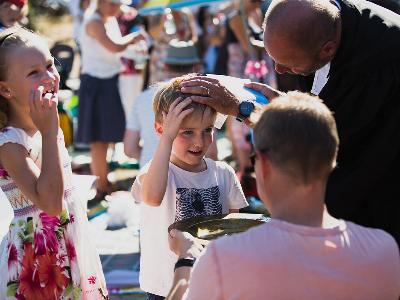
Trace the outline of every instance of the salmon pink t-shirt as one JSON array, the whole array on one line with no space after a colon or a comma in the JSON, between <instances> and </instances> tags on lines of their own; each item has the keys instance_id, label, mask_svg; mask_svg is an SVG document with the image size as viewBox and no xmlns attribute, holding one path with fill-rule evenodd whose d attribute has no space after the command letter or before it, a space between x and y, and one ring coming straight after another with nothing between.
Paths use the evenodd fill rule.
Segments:
<instances>
[{"instance_id":1,"label":"salmon pink t-shirt","mask_svg":"<svg viewBox=\"0 0 400 300\"><path fill-rule=\"evenodd\" d=\"M335 226L329 229L301 226L277 220L271 221L240 234L222 238L210 243L205 252L195 264L190 281L189 288L184 299L220 300L225 299L239 300L252 299L256 300L265 299L307 299L342 300L351 299L398 300L400 295L400 260L398 247L394 239L384 231L363 227L347 221L337 220Z\"/></svg>"}]
</instances>

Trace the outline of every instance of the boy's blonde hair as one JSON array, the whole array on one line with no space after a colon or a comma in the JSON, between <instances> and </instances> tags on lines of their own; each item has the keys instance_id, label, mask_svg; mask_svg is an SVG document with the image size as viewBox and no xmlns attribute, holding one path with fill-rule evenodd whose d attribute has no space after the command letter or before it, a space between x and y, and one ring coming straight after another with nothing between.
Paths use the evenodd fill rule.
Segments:
<instances>
[{"instance_id":1,"label":"boy's blonde hair","mask_svg":"<svg viewBox=\"0 0 400 300\"><path fill-rule=\"evenodd\" d=\"M286 95L273 100L266 108L254 130L255 149L266 154L271 161L273 163L297 182L302 184L306 184L313 180L318 179L327 180L330 173L336 165L336 158L338 149L339 141L336 125L332 112L325 106L319 98L308 94L297 92L290 92Z\"/></svg>"},{"instance_id":2,"label":"boy's blonde hair","mask_svg":"<svg viewBox=\"0 0 400 300\"><path fill-rule=\"evenodd\" d=\"M183 100L186 98L191 96L191 94L185 94L181 92L180 87L181 82L195 76L194 74L190 74L179 77L173 78L168 82L160 84L159 88L153 99L153 109L155 117L155 121L160 124L162 124L163 120L162 112L168 113L170 107L173 102L180 96ZM192 112L202 112L203 115L206 110L210 110L211 114L216 117L216 111L212 108L206 105L195 102L193 102L184 108L187 109L193 108L195 110Z\"/></svg>"}]
</instances>

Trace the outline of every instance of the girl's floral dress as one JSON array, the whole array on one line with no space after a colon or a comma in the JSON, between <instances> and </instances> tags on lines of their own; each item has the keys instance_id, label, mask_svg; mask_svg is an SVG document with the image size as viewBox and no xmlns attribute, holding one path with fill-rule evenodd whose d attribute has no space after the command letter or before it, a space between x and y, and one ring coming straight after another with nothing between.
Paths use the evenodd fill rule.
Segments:
<instances>
[{"instance_id":1,"label":"girl's floral dress","mask_svg":"<svg viewBox=\"0 0 400 300\"><path fill-rule=\"evenodd\" d=\"M70 158L64 144L63 136L60 129L58 141L64 172L64 183L65 187L62 213L58 216L50 216L36 207L29 199L25 197L4 168L0 165L0 187L6 195L14 211L14 216L7 234L0 244L0 299L36 300L65 299L108 299L107 291L98 254L90 242L88 234L88 223L85 209L79 200L72 185L72 176ZM30 138L22 129L7 127L0 130L0 146L6 143L16 143L26 147L30 157L40 169L41 163L41 136L39 132Z\"/></svg>"}]
</instances>

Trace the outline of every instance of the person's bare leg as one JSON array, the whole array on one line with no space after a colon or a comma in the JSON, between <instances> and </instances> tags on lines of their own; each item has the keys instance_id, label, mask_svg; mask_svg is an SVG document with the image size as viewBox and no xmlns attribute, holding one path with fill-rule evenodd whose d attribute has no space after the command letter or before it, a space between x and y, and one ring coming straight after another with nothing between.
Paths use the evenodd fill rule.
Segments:
<instances>
[{"instance_id":1,"label":"person's bare leg","mask_svg":"<svg viewBox=\"0 0 400 300\"><path fill-rule=\"evenodd\" d=\"M107 178L108 171L107 156L108 143L102 142L96 142L91 144L91 158L92 156L91 168L92 174L97 177L96 183L96 187L97 191L108 191L110 184Z\"/></svg>"}]
</instances>

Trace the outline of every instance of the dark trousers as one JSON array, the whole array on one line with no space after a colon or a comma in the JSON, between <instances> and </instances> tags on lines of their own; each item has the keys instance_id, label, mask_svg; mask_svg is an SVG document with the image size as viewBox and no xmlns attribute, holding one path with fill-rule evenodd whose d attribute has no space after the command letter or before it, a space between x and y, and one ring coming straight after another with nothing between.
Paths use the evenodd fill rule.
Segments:
<instances>
[{"instance_id":1,"label":"dark trousers","mask_svg":"<svg viewBox=\"0 0 400 300\"><path fill-rule=\"evenodd\" d=\"M163 300L166 298L164 297L153 294L149 293L146 293L146 300Z\"/></svg>"}]
</instances>

